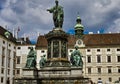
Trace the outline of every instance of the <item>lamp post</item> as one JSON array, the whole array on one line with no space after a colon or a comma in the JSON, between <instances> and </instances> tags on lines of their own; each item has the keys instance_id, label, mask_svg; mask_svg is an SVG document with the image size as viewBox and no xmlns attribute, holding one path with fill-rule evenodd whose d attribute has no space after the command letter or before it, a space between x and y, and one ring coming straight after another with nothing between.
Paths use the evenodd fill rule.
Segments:
<instances>
[{"instance_id":1,"label":"lamp post","mask_svg":"<svg viewBox=\"0 0 120 84\"><path fill-rule=\"evenodd\" d=\"M5 58L6 62L6 67L5 65L6 70L5 75L5 81L6 79L5 84L9 84L8 81L9 83L9 79L7 77L7 72L8 68L7 70L8 66L8 40L10 36L10 34L7 30L4 34L7 39L7 45L6 56L6 60Z\"/></svg>"}]
</instances>

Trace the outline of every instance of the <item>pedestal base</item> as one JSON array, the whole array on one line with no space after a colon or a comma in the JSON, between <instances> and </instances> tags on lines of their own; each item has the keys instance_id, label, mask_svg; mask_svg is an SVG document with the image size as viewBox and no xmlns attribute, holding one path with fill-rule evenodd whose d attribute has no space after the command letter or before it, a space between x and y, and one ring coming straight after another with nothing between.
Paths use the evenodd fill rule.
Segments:
<instances>
[{"instance_id":1,"label":"pedestal base","mask_svg":"<svg viewBox=\"0 0 120 84\"><path fill-rule=\"evenodd\" d=\"M84 78L84 76L82 74L82 68L78 67L45 67L45 68L38 70L38 73L40 81L41 84L88 84L89 80L89 78Z\"/></svg>"},{"instance_id":2,"label":"pedestal base","mask_svg":"<svg viewBox=\"0 0 120 84\"><path fill-rule=\"evenodd\" d=\"M23 71L23 77L30 78L37 78L38 76L38 70L36 69L30 69L24 68Z\"/></svg>"},{"instance_id":3,"label":"pedestal base","mask_svg":"<svg viewBox=\"0 0 120 84\"><path fill-rule=\"evenodd\" d=\"M15 79L15 83L13 84L88 84L89 80L89 78L84 78L84 77L82 73L82 68L78 67L46 67L39 70L35 69L23 69L23 77L21 78L17 78Z\"/></svg>"}]
</instances>

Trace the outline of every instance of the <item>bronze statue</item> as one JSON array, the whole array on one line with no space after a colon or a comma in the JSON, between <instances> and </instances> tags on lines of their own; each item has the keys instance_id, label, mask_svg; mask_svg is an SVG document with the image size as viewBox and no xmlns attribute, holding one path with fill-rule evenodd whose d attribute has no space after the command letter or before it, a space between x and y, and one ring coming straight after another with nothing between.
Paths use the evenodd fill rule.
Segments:
<instances>
[{"instance_id":1,"label":"bronze statue","mask_svg":"<svg viewBox=\"0 0 120 84\"><path fill-rule=\"evenodd\" d=\"M44 57L47 55L43 55L42 57L41 55L41 60L39 62L40 68L44 67L46 62L46 58Z\"/></svg>"},{"instance_id":2,"label":"bronze statue","mask_svg":"<svg viewBox=\"0 0 120 84\"><path fill-rule=\"evenodd\" d=\"M36 68L36 53L33 48L32 46L27 56L27 59L26 66L24 67L29 68Z\"/></svg>"},{"instance_id":3,"label":"bronze statue","mask_svg":"<svg viewBox=\"0 0 120 84\"><path fill-rule=\"evenodd\" d=\"M53 13L53 19L55 28L62 28L64 18L64 14L63 7L58 4L58 0L55 1L56 4L57 5L51 8L46 10L49 11L51 13Z\"/></svg>"},{"instance_id":4,"label":"bronze statue","mask_svg":"<svg viewBox=\"0 0 120 84\"><path fill-rule=\"evenodd\" d=\"M75 66L79 67L79 66L83 68L83 63L81 54L79 50L78 51L78 46L75 46L75 49L71 54L70 60L73 66Z\"/></svg>"}]
</instances>

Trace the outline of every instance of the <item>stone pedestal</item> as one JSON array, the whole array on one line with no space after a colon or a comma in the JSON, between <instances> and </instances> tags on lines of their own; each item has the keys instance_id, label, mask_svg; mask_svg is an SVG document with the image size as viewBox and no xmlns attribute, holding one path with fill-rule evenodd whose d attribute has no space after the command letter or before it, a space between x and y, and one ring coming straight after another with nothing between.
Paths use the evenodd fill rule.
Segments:
<instances>
[{"instance_id":1,"label":"stone pedestal","mask_svg":"<svg viewBox=\"0 0 120 84\"><path fill-rule=\"evenodd\" d=\"M88 78L84 78L84 76L82 74L82 68L78 67L45 67L45 68L38 70L38 76L39 74L38 78L40 79L41 84L88 84Z\"/></svg>"},{"instance_id":2,"label":"stone pedestal","mask_svg":"<svg viewBox=\"0 0 120 84\"><path fill-rule=\"evenodd\" d=\"M24 68L23 71L23 77L26 78L37 78L38 76L38 70L36 69L32 69Z\"/></svg>"},{"instance_id":3,"label":"stone pedestal","mask_svg":"<svg viewBox=\"0 0 120 84\"><path fill-rule=\"evenodd\" d=\"M47 40L48 44L47 60L47 62L45 67L52 67L50 66L55 67L65 67L70 65L69 60L68 62L68 57L67 48L68 50L67 46L68 48L67 44L68 40L67 39L68 35L61 29L63 28L55 28L47 34L45 36Z\"/></svg>"}]
</instances>

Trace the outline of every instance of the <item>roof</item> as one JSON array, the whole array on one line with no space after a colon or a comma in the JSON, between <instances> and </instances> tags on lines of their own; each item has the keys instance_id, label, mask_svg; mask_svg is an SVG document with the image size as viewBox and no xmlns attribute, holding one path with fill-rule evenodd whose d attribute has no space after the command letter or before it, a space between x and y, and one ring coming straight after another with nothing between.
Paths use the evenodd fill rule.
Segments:
<instances>
[{"instance_id":1,"label":"roof","mask_svg":"<svg viewBox=\"0 0 120 84\"><path fill-rule=\"evenodd\" d=\"M0 35L7 39L5 35L5 32L9 32L10 34L10 38L8 40L13 42L16 43L16 39L13 37L12 33L8 31L4 28L1 26L0 27Z\"/></svg>"},{"instance_id":2,"label":"roof","mask_svg":"<svg viewBox=\"0 0 120 84\"><path fill-rule=\"evenodd\" d=\"M87 34L83 36L83 42L87 48L88 47L91 46L89 47L93 47L100 46L98 47L111 46L116 46L120 45L120 33L113 33L109 34ZM37 41L36 48L40 48L38 47L43 48L47 48L47 41L45 37L46 36L39 36ZM68 40L68 48L74 48L74 46L76 42L77 39L79 39L74 36L76 35L69 35Z\"/></svg>"},{"instance_id":3,"label":"roof","mask_svg":"<svg viewBox=\"0 0 120 84\"><path fill-rule=\"evenodd\" d=\"M40 35L37 40L36 49L39 48L45 48L46 50L47 46L47 39L44 37L46 36Z\"/></svg>"},{"instance_id":4,"label":"roof","mask_svg":"<svg viewBox=\"0 0 120 84\"><path fill-rule=\"evenodd\" d=\"M86 46L111 46L120 45L120 33L112 33L110 34L90 34L84 35L84 37L83 41Z\"/></svg>"}]
</instances>

